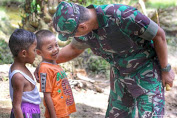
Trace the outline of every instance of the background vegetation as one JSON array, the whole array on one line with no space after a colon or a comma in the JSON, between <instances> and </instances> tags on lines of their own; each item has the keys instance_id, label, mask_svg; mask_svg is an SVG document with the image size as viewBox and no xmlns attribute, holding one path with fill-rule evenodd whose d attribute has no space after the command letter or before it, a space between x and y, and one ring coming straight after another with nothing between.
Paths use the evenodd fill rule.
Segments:
<instances>
[{"instance_id":1,"label":"background vegetation","mask_svg":"<svg viewBox=\"0 0 177 118\"><path fill-rule=\"evenodd\" d=\"M52 27L52 17L55 12L56 8L58 4L62 0L1 0L0 3L0 36L1 34L0 41L0 64L8 64L13 62L12 57L9 50L7 42L8 42L9 37L15 28L23 28L30 31L34 32L40 29L48 29L57 34ZM177 43L177 15L176 17L177 1L175 0L66 0L64 1L77 3L86 6L93 4L99 5L104 4L114 3L125 4L133 6L145 14L146 14L156 22L160 21L159 22L160 26L166 31L168 44L174 47ZM81 68L91 72L94 74L105 73L109 74L109 64L103 59L99 57L93 55L90 49L87 49L81 56L74 60L63 65L69 71L73 70L73 68ZM60 47L64 46L70 42L63 42L59 41ZM143 9L139 1L143 1L145 4L145 12ZM37 60L34 64L35 67L41 59L37 59ZM70 69L68 67L72 65ZM157 16L158 13L158 18Z\"/></svg>"}]
</instances>

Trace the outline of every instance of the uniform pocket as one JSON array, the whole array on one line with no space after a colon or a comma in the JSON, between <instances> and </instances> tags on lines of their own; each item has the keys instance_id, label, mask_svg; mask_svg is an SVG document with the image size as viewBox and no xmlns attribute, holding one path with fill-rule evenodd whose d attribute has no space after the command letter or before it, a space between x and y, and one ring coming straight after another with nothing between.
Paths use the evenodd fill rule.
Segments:
<instances>
[{"instance_id":1,"label":"uniform pocket","mask_svg":"<svg viewBox=\"0 0 177 118\"><path fill-rule=\"evenodd\" d=\"M108 40L110 45L115 52L121 56L124 56L130 52L128 51L134 47L134 42L123 32L122 32L118 26L113 26L107 35Z\"/></svg>"}]
</instances>

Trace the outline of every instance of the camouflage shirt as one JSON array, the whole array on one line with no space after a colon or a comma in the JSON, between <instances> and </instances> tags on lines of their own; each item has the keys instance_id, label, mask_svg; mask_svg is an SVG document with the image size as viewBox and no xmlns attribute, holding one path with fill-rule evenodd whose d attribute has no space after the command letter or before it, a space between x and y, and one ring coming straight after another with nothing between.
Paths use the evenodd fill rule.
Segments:
<instances>
[{"instance_id":1,"label":"camouflage shirt","mask_svg":"<svg viewBox=\"0 0 177 118\"><path fill-rule=\"evenodd\" d=\"M152 20L140 13L137 9L130 6L128 6L120 4L110 4L108 5L99 5L101 6L91 5L87 7L89 8L93 8L96 10L98 23L99 23L99 28L96 30L94 30L85 36L83 37L75 38L78 42L83 42L89 45L91 49L96 55L101 56L111 64L111 65L116 67L119 71L122 76L136 72L136 70L140 69L147 63L157 57L157 56L154 49L152 45L152 40L155 36L157 32L158 28L158 25L152 21Z\"/></svg>"}]
</instances>

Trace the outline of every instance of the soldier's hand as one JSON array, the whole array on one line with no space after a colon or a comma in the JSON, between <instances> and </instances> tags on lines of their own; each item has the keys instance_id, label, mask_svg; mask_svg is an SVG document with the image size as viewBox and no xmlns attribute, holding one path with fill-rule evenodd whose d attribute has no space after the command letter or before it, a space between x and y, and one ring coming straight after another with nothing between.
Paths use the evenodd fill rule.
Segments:
<instances>
[{"instance_id":1,"label":"soldier's hand","mask_svg":"<svg viewBox=\"0 0 177 118\"><path fill-rule=\"evenodd\" d=\"M168 72L166 72L162 71L162 83L165 88L166 84L168 84L171 88L173 86L173 82L175 77L174 71L172 69Z\"/></svg>"}]
</instances>

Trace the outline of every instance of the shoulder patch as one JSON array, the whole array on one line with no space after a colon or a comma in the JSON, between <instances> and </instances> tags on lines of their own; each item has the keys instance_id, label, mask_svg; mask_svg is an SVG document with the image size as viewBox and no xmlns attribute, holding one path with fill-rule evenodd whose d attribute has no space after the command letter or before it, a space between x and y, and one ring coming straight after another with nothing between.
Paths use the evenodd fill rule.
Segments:
<instances>
[{"instance_id":1,"label":"shoulder patch","mask_svg":"<svg viewBox=\"0 0 177 118\"><path fill-rule=\"evenodd\" d=\"M83 49L90 48L90 46L83 41L80 42L78 41L74 38L71 42L71 43L75 48L79 49ZM78 40L79 40L79 39L78 38Z\"/></svg>"},{"instance_id":2,"label":"shoulder patch","mask_svg":"<svg viewBox=\"0 0 177 118\"><path fill-rule=\"evenodd\" d=\"M45 92L46 87L46 83L47 75L46 73L40 73L41 85L41 91L44 92Z\"/></svg>"}]
</instances>

